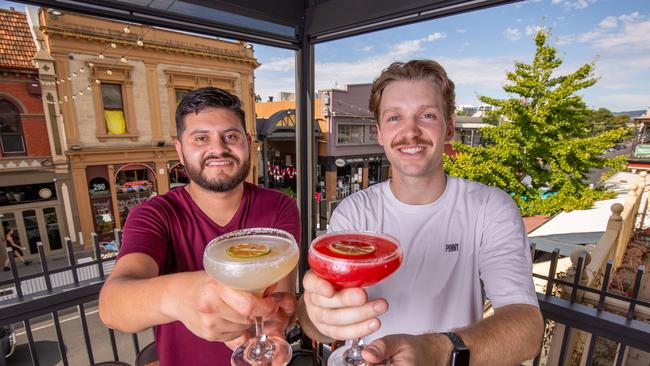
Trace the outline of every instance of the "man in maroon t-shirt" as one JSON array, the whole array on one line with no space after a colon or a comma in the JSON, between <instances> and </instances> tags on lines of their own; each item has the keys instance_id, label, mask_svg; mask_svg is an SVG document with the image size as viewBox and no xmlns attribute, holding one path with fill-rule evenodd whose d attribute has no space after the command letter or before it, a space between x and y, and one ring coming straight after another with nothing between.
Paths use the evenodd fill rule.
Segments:
<instances>
[{"instance_id":1,"label":"man in maroon t-shirt","mask_svg":"<svg viewBox=\"0 0 650 366\"><path fill-rule=\"evenodd\" d=\"M288 231L300 242L300 221L296 202L282 193L257 187L243 181L249 172L251 138L245 131L244 114L238 97L216 88L202 88L191 92L180 101L176 114L177 136L176 149L190 179L189 184L153 198L131 211L124 227L122 246L114 268L101 291L99 307L101 319L107 326L127 332L137 332L156 325L155 339L161 365L228 365L231 351L223 342L234 348L249 337L254 315L268 319L265 325L267 333L283 334L295 305L294 289L295 271L277 285L272 296L262 298L227 287L211 277L204 271L202 259L205 246L214 237L238 229L254 227L272 227Z\"/></svg>"}]
</instances>

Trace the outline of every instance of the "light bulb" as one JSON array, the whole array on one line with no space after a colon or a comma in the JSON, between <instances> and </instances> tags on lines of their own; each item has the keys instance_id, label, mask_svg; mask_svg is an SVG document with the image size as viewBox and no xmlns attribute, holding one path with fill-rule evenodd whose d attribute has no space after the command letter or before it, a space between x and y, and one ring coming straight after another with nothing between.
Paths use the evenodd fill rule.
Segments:
<instances>
[{"instance_id":1,"label":"light bulb","mask_svg":"<svg viewBox=\"0 0 650 366\"><path fill-rule=\"evenodd\" d=\"M112 42L111 41L110 46L111 48L115 49L117 47L116 43Z\"/></svg>"},{"instance_id":2,"label":"light bulb","mask_svg":"<svg viewBox=\"0 0 650 366\"><path fill-rule=\"evenodd\" d=\"M109 75L112 75L113 73L111 69L109 69L105 72Z\"/></svg>"},{"instance_id":3,"label":"light bulb","mask_svg":"<svg viewBox=\"0 0 650 366\"><path fill-rule=\"evenodd\" d=\"M89 61L88 65L90 68L94 67L94 63L90 62Z\"/></svg>"},{"instance_id":4,"label":"light bulb","mask_svg":"<svg viewBox=\"0 0 650 366\"><path fill-rule=\"evenodd\" d=\"M83 67L79 69L80 74L81 73L84 73L85 71Z\"/></svg>"},{"instance_id":5,"label":"light bulb","mask_svg":"<svg viewBox=\"0 0 650 366\"><path fill-rule=\"evenodd\" d=\"M64 96L64 101L67 102L68 100L68 96Z\"/></svg>"},{"instance_id":6,"label":"light bulb","mask_svg":"<svg viewBox=\"0 0 650 366\"><path fill-rule=\"evenodd\" d=\"M95 82L97 84L101 84L101 83L100 79L96 79Z\"/></svg>"},{"instance_id":7,"label":"light bulb","mask_svg":"<svg viewBox=\"0 0 650 366\"><path fill-rule=\"evenodd\" d=\"M75 96L77 95L73 95L72 98L74 100L76 100L77 97Z\"/></svg>"},{"instance_id":8,"label":"light bulb","mask_svg":"<svg viewBox=\"0 0 650 366\"><path fill-rule=\"evenodd\" d=\"M78 94L81 96L85 95L84 94L82 90L80 90Z\"/></svg>"},{"instance_id":9,"label":"light bulb","mask_svg":"<svg viewBox=\"0 0 650 366\"><path fill-rule=\"evenodd\" d=\"M123 29L124 33L130 33L130 29L129 26L127 26Z\"/></svg>"},{"instance_id":10,"label":"light bulb","mask_svg":"<svg viewBox=\"0 0 650 366\"><path fill-rule=\"evenodd\" d=\"M136 43L138 47L139 45L141 48L144 44L142 40L140 39L138 39Z\"/></svg>"},{"instance_id":11,"label":"light bulb","mask_svg":"<svg viewBox=\"0 0 650 366\"><path fill-rule=\"evenodd\" d=\"M69 80L70 82L71 78L70 75L69 77L68 75L67 80Z\"/></svg>"},{"instance_id":12,"label":"light bulb","mask_svg":"<svg viewBox=\"0 0 650 366\"><path fill-rule=\"evenodd\" d=\"M91 90L91 86L89 84L86 89L90 91Z\"/></svg>"},{"instance_id":13,"label":"light bulb","mask_svg":"<svg viewBox=\"0 0 650 366\"><path fill-rule=\"evenodd\" d=\"M100 53L98 56L99 59L104 59L104 57L103 53Z\"/></svg>"},{"instance_id":14,"label":"light bulb","mask_svg":"<svg viewBox=\"0 0 650 366\"><path fill-rule=\"evenodd\" d=\"M122 63L126 63L127 61L126 57L124 56L122 56L120 60Z\"/></svg>"},{"instance_id":15,"label":"light bulb","mask_svg":"<svg viewBox=\"0 0 650 366\"><path fill-rule=\"evenodd\" d=\"M75 72L73 72L72 76L75 77L77 77L77 73Z\"/></svg>"}]
</instances>

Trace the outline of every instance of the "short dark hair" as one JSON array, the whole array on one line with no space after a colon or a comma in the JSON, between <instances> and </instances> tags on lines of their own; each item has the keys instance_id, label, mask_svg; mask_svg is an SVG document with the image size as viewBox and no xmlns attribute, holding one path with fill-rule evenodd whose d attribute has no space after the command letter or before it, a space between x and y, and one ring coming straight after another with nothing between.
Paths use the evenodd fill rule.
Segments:
<instances>
[{"instance_id":1,"label":"short dark hair","mask_svg":"<svg viewBox=\"0 0 650 366\"><path fill-rule=\"evenodd\" d=\"M185 129L185 118L188 114L193 113L197 114L207 108L224 108L230 110L235 113L240 120L244 130L246 132L245 116L240 99L236 96L224 90L213 87L203 87L190 92L182 98L177 107L175 116L177 136L179 140Z\"/></svg>"}]
</instances>

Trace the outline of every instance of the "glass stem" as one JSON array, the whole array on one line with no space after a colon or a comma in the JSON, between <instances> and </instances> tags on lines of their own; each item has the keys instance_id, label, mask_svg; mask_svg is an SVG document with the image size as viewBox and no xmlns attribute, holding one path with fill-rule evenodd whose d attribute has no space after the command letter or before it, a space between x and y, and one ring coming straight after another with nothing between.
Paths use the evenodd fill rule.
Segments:
<instances>
[{"instance_id":1,"label":"glass stem","mask_svg":"<svg viewBox=\"0 0 650 366\"><path fill-rule=\"evenodd\" d=\"M255 333L257 338L262 341L266 340L266 336L264 332L264 322L262 317L256 317L254 318L255 322Z\"/></svg>"},{"instance_id":2,"label":"glass stem","mask_svg":"<svg viewBox=\"0 0 650 366\"><path fill-rule=\"evenodd\" d=\"M348 356L351 358L355 359L359 359L363 356L361 356L362 347L360 347L360 339L358 338L354 338L353 340L352 338L352 343L350 348L348 351Z\"/></svg>"}]
</instances>

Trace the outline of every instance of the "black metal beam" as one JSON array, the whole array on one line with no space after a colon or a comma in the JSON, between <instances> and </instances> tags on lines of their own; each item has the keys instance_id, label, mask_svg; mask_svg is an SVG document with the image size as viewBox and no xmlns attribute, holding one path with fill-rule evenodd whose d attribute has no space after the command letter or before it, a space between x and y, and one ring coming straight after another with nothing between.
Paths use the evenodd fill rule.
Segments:
<instances>
[{"instance_id":1,"label":"black metal beam","mask_svg":"<svg viewBox=\"0 0 650 366\"><path fill-rule=\"evenodd\" d=\"M314 236L312 221L312 216L313 178L315 174L314 155L314 130L312 124L314 117L315 82L314 77L314 47L308 35L303 32L301 44L296 56L296 93L297 97L296 114L297 143L298 153L298 201L301 217L301 254L299 266L299 279L301 280L308 269L307 255L309 246ZM299 285L299 292L302 292L302 281Z\"/></svg>"},{"instance_id":2,"label":"black metal beam","mask_svg":"<svg viewBox=\"0 0 650 366\"><path fill-rule=\"evenodd\" d=\"M447 16L504 4L518 2L522 0L404 0L400 1L388 0L330 0L305 9L305 16L308 25L307 32L315 44L348 37Z\"/></svg>"},{"instance_id":3,"label":"black metal beam","mask_svg":"<svg viewBox=\"0 0 650 366\"><path fill-rule=\"evenodd\" d=\"M262 27L256 29L243 27L225 23L216 22L167 11L129 4L123 2L104 0L16 0L17 2L68 11L78 12L84 14L128 22L133 22L152 26L168 28L175 30L256 43L288 49L295 49L299 46L297 36L292 37L270 33Z\"/></svg>"},{"instance_id":4,"label":"black metal beam","mask_svg":"<svg viewBox=\"0 0 650 366\"><path fill-rule=\"evenodd\" d=\"M277 0L269 1L247 0L183 0L183 1L217 9L270 22L281 24L294 27L301 22L304 12L304 0Z\"/></svg>"}]
</instances>

